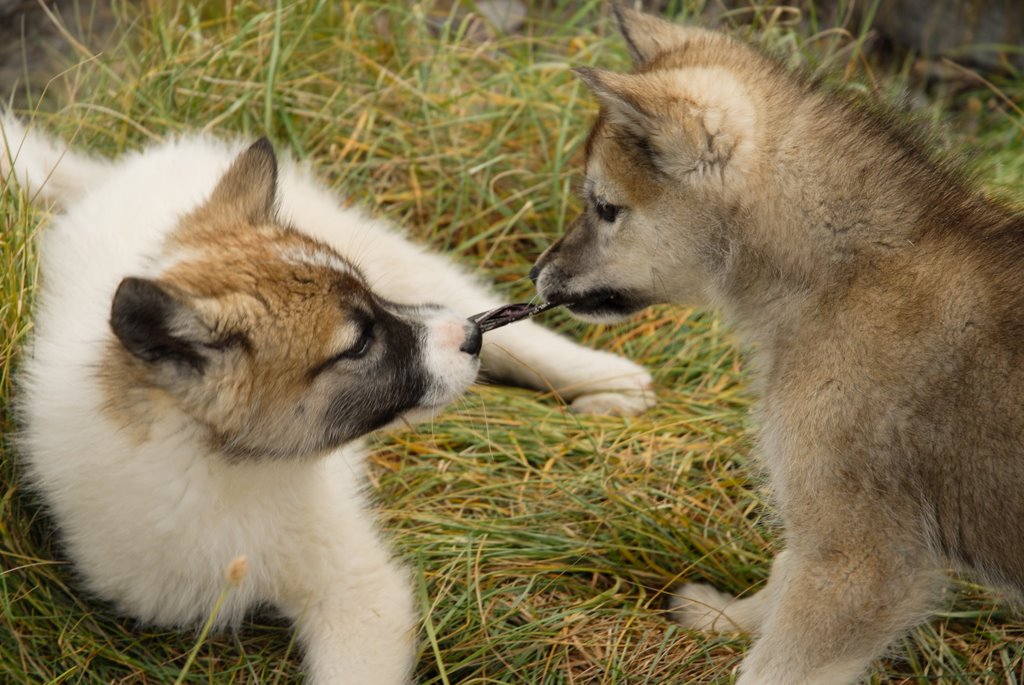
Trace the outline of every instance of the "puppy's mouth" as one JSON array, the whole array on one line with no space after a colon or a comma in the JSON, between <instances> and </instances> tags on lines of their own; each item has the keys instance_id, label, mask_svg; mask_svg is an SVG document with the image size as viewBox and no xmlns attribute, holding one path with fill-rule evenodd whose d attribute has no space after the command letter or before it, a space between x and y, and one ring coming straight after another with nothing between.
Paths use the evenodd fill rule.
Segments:
<instances>
[{"instance_id":1,"label":"puppy's mouth","mask_svg":"<svg viewBox=\"0 0 1024 685\"><path fill-rule=\"evenodd\" d=\"M644 308L646 304L625 292L609 289L601 289L586 293L566 296L551 300L567 307L573 315L582 317L608 319L616 320L625 318Z\"/></svg>"}]
</instances>

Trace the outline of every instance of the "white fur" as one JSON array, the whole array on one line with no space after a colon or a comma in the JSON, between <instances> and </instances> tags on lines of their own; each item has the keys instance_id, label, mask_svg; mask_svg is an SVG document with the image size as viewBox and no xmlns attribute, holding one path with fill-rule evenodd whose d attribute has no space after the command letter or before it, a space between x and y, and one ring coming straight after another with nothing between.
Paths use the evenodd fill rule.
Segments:
<instances>
[{"instance_id":1,"label":"white fur","mask_svg":"<svg viewBox=\"0 0 1024 685\"><path fill-rule=\"evenodd\" d=\"M160 243L184 213L202 203L243 146L190 136L108 162L70 153L8 117L0 120L7 135L0 172L8 176L12 158L17 181L66 208L41 235L42 284L35 310L35 337L20 376L21 450L27 460L32 482L48 502L85 587L136 618L164 625L194 625L207 617L226 585L225 571L234 558L247 557L248 576L228 593L217 624L235 623L256 605L271 604L296 623L312 683L394 684L408 681L413 665L417 616L407 574L391 560L366 509L362 478L364 446L351 443L323 459L228 463L199 438L189 419L171 405L154 417L142 446L106 415L95 375L105 346L113 340L108 323L114 290L124 276L155 276L170 266L159 259ZM302 169L285 160L279 173L281 219L337 248L366 274L370 285L387 299L405 303L442 302L466 315L496 306L500 301L447 261L407 242L388 225L341 206ZM582 348L529 322L487 334L482 358L493 374L535 387L555 390L581 410L634 413L651 405L650 378L641 368L619 357ZM442 345L462 335L448 320L434 323L430 334ZM438 373L460 373L442 354L430 363ZM317 260L325 256L302 254L292 258Z\"/></svg>"}]
</instances>

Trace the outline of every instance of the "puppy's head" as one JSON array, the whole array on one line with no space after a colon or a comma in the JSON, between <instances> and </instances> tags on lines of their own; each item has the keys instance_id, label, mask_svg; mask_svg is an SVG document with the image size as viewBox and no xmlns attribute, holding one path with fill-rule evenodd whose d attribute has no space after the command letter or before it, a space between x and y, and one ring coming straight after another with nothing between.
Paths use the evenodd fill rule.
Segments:
<instances>
[{"instance_id":1,"label":"puppy's head","mask_svg":"<svg viewBox=\"0 0 1024 685\"><path fill-rule=\"evenodd\" d=\"M440 307L396 305L375 295L357 269L331 248L280 223L275 212L276 159L266 140L255 143L234 162L215 188L209 200L186 217L168 241L162 259L166 266L155 279L125 278L113 298L110 324L115 337L109 365L112 391L121 386L145 389L145 395L174 403L231 458L305 456L340 445L416 410L438 408L460 395L476 377L481 336L476 326Z\"/></svg>"},{"instance_id":2,"label":"puppy's head","mask_svg":"<svg viewBox=\"0 0 1024 685\"><path fill-rule=\"evenodd\" d=\"M620 26L638 66L634 74L622 74L593 69L576 69L576 73L597 98L602 108L585 146L584 211L561 238L540 257L531 273L542 299L567 305L580 318L596 321L615 321L653 302L704 303L704 290L727 251L723 231L744 192L755 153L756 115L738 65L755 54L721 34L681 27L647 15L617 8Z\"/></svg>"}]
</instances>

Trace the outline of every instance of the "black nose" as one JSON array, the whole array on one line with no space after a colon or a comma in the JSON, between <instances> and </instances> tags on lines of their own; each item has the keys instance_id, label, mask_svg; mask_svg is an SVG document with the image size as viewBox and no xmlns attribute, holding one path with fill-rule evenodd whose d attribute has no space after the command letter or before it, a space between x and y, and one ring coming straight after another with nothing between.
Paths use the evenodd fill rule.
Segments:
<instances>
[{"instance_id":1,"label":"black nose","mask_svg":"<svg viewBox=\"0 0 1024 685\"><path fill-rule=\"evenodd\" d=\"M538 278L540 273L540 269L539 264L534 264L529 272L529 278L535 283Z\"/></svg>"},{"instance_id":2,"label":"black nose","mask_svg":"<svg viewBox=\"0 0 1024 685\"><path fill-rule=\"evenodd\" d=\"M480 353L482 345L482 333L479 327L474 322L459 351L475 356Z\"/></svg>"}]
</instances>

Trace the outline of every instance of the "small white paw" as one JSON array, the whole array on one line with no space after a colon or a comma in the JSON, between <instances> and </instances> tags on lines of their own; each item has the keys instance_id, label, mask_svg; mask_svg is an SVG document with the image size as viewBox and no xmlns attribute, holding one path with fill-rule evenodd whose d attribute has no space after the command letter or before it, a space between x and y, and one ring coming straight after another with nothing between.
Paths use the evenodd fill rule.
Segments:
<instances>
[{"instance_id":1,"label":"small white paw","mask_svg":"<svg viewBox=\"0 0 1024 685\"><path fill-rule=\"evenodd\" d=\"M617 416L624 417L637 415L652 407L655 403L653 388L634 393L616 392L597 392L579 396L571 402L570 407L573 412L583 414Z\"/></svg>"},{"instance_id":2,"label":"small white paw","mask_svg":"<svg viewBox=\"0 0 1024 685\"><path fill-rule=\"evenodd\" d=\"M637 415L657 404L651 376L643 367L619 356L607 353L587 351L587 360L592 362L587 368L585 378L576 382L572 389L574 394L570 406L573 412L584 414L625 416Z\"/></svg>"},{"instance_id":3,"label":"small white paw","mask_svg":"<svg viewBox=\"0 0 1024 685\"><path fill-rule=\"evenodd\" d=\"M738 601L731 595L721 592L706 584L684 584L677 589L672 598L670 607L674 621L687 628L712 633L735 632L744 632L744 628L732 620L728 613L729 607Z\"/></svg>"}]
</instances>

